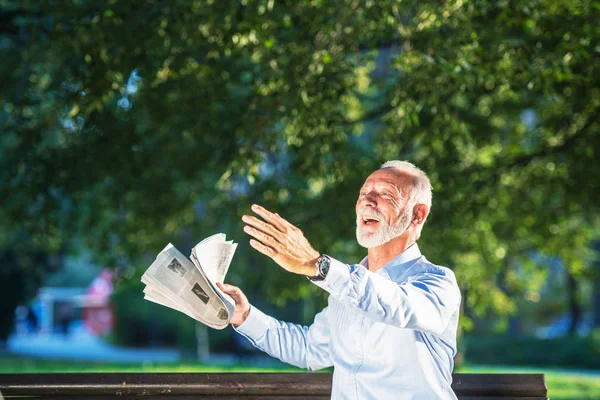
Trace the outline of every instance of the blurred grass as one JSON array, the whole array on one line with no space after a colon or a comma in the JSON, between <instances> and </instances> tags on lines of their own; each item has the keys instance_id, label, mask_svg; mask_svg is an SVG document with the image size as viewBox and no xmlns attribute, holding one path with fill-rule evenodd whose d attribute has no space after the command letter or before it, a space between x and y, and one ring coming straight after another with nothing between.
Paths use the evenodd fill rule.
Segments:
<instances>
[{"instance_id":1,"label":"blurred grass","mask_svg":"<svg viewBox=\"0 0 600 400\"><path fill-rule=\"evenodd\" d=\"M544 373L548 389L548 398L552 400L596 400L600 399L600 371L573 370L546 368L508 367L468 365L454 372L467 373Z\"/></svg>"},{"instance_id":2,"label":"blurred grass","mask_svg":"<svg viewBox=\"0 0 600 400\"><path fill-rule=\"evenodd\" d=\"M132 364L117 363L68 361L37 359L24 357L0 357L0 373L40 373L63 372L298 372L302 370L291 367L261 367L249 365L220 366L199 364L189 361L178 363L153 363L149 362ZM548 397L553 400L595 400L600 399L600 371L574 371L554 369L474 366L464 366L455 372L464 373L545 373L548 389Z\"/></svg>"},{"instance_id":3,"label":"blurred grass","mask_svg":"<svg viewBox=\"0 0 600 400\"><path fill-rule=\"evenodd\" d=\"M85 361L71 361L59 360L39 359L24 357L0 357L0 373L41 373L74 372L84 373L99 372L297 372L302 370L292 367L264 367L240 364L230 366L208 365L199 364L192 361L185 361L178 363L155 363L151 362L135 363L120 363Z\"/></svg>"}]
</instances>

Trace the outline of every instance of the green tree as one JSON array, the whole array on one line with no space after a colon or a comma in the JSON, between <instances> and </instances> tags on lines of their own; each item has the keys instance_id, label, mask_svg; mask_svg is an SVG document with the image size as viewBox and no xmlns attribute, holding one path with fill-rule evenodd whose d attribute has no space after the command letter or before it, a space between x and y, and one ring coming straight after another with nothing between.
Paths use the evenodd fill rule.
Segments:
<instances>
[{"instance_id":1,"label":"green tree","mask_svg":"<svg viewBox=\"0 0 600 400\"><path fill-rule=\"evenodd\" d=\"M149 1L0 1L0 38L2 91L0 161L3 230L26 233L51 249L79 234L98 255L135 264L143 254L154 254L179 231L196 238L223 228L242 241L239 218L255 200L276 210L301 227L319 250L353 261L362 253L355 243L353 208L357 191L366 175L387 159L409 159L430 174L434 188L434 210L424 231L422 248L432 261L451 266L457 273L469 315L484 315L492 310L508 313L515 307L507 293L527 289L532 270L525 267L532 251L561 256L575 276L589 268L584 251L597 226L600 165L595 161L600 144L598 117L600 113L598 4L592 0L452 1L206 1L171 2ZM239 266L232 279L245 280L278 301L317 293L304 280L291 278L270 265L261 267ZM247 254L248 265L265 264L264 259Z\"/></svg>"}]
</instances>

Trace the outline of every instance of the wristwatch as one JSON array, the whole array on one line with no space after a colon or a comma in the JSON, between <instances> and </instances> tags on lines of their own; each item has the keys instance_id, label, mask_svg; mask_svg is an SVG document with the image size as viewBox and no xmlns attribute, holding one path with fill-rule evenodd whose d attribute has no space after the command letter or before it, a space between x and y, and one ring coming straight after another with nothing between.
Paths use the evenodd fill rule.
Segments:
<instances>
[{"instance_id":1,"label":"wristwatch","mask_svg":"<svg viewBox=\"0 0 600 400\"><path fill-rule=\"evenodd\" d=\"M317 281L323 281L326 277L330 267L331 260L329 256L322 254L317 260L315 264L316 268L316 275L311 277L309 275L308 279L314 282Z\"/></svg>"}]
</instances>

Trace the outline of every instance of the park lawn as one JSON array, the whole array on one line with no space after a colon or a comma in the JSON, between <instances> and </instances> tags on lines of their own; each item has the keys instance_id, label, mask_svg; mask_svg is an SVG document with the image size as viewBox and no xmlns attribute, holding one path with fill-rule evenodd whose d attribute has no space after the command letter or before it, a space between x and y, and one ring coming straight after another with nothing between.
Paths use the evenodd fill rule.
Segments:
<instances>
[{"instance_id":1,"label":"park lawn","mask_svg":"<svg viewBox=\"0 0 600 400\"><path fill-rule=\"evenodd\" d=\"M588 372L580 372L548 368L499 367L493 366L467 366L456 372L469 373L541 373L545 374L548 391L548 398L552 400L595 400L600 399L600 373Z\"/></svg>"},{"instance_id":2,"label":"park lawn","mask_svg":"<svg viewBox=\"0 0 600 400\"><path fill-rule=\"evenodd\" d=\"M63 372L215 372L300 372L301 370L291 367L260 367L249 365L219 366L198 364L190 361L175 364L159 363L143 363L131 364L96 362L64 361L37 359L22 357L0 357L0 373L40 373ZM471 366L466 366L457 371L463 373L545 373L548 389L548 397L553 400L583 400L600 399L600 374L584 373L538 368L491 367Z\"/></svg>"},{"instance_id":3,"label":"park lawn","mask_svg":"<svg viewBox=\"0 0 600 400\"><path fill-rule=\"evenodd\" d=\"M579 399L584 400L600 399L600 376L593 377L589 376L574 375L567 373L560 374L554 373L548 373L547 375L548 397L553 400Z\"/></svg>"},{"instance_id":4,"label":"park lawn","mask_svg":"<svg viewBox=\"0 0 600 400\"><path fill-rule=\"evenodd\" d=\"M123 363L80 361L52 360L48 359L38 359L26 357L0 357L0 373L53 373L74 372L83 373L106 372L300 372L303 370L293 367L264 367L240 364L231 366L207 365L199 364L192 361L186 361L178 363L154 363L150 362L138 363Z\"/></svg>"}]
</instances>

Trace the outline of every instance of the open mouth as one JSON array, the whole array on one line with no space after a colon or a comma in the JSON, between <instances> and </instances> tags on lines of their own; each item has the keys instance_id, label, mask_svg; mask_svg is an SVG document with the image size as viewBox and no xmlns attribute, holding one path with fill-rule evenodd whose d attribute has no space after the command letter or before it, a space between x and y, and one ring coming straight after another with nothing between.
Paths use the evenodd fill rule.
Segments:
<instances>
[{"instance_id":1,"label":"open mouth","mask_svg":"<svg viewBox=\"0 0 600 400\"><path fill-rule=\"evenodd\" d=\"M368 225L366 226L375 225L377 224L381 221L376 217L371 217L363 216L361 219L363 225Z\"/></svg>"}]
</instances>

